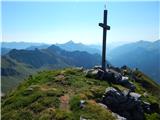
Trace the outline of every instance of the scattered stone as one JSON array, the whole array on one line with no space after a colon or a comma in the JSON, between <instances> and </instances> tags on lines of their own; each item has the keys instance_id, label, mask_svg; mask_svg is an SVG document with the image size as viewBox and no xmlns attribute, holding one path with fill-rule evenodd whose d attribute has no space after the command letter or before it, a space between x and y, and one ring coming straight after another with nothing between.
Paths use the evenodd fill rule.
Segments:
<instances>
[{"instance_id":1,"label":"scattered stone","mask_svg":"<svg viewBox=\"0 0 160 120\"><path fill-rule=\"evenodd\" d=\"M41 87L38 85L31 85L30 88L37 89Z\"/></svg>"},{"instance_id":2,"label":"scattered stone","mask_svg":"<svg viewBox=\"0 0 160 120\"><path fill-rule=\"evenodd\" d=\"M23 93L23 95L28 95L32 93L34 89L30 86L30 87L27 88Z\"/></svg>"},{"instance_id":3,"label":"scattered stone","mask_svg":"<svg viewBox=\"0 0 160 120\"><path fill-rule=\"evenodd\" d=\"M122 77L122 82L124 80L128 80L130 78L123 76Z\"/></svg>"},{"instance_id":4,"label":"scattered stone","mask_svg":"<svg viewBox=\"0 0 160 120\"><path fill-rule=\"evenodd\" d=\"M33 89L34 88L30 87L25 90L29 91L33 91Z\"/></svg>"},{"instance_id":5,"label":"scattered stone","mask_svg":"<svg viewBox=\"0 0 160 120\"><path fill-rule=\"evenodd\" d=\"M82 67L76 67L77 70L82 71L85 69Z\"/></svg>"},{"instance_id":6,"label":"scattered stone","mask_svg":"<svg viewBox=\"0 0 160 120\"><path fill-rule=\"evenodd\" d=\"M87 70L86 73L86 77L93 78L97 78L98 70L96 69L97 70L93 69L89 69L91 70Z\"/></svg>"},{"instance_id":7,"label":"scattered stone","mask_svg":"<svg viewBox=\"0 0 160 120\"><path fill-rule=\"evenodd\" d=\"M55 77L55 82L56 82L63 85L70 85L70 84L67 80L64 74L60 74Z\"/></svg>"},{"instance_id":8,"label":"scattered stone","mask_svg":"<svg viewBox=\"0 0 160 120\"><path fill-rule=\"evenodd\" d=\"M84 118L81 116L80 115L80 120L90 120L85 118Z\"/></svg>"},{"instance_id":9,"label":"scattered stone","mask_svg":"<svg viewBox=\"0 0 160 120\"><path fill-rule=\"evenodd\" d=\"M106 109L107 109L109 108L105 105L101 103L98 103L100 106Z\"/></svg>"},{"instance_id":10,"label":"scattered stone","mask_svg":"<svg viewBox=\"0 0 160 120\"><path fill-rule=\"evenodd\" d=\"M94 69L101 69L101 66L94 66L93 70Z\"/></svg>"},{"instance_id":11,"label":"scattered stone","mask_svg":"<svg viewBox=\"0 0 160 120\"><path fill-rule=\"evenodd\" d=\"M80 100L80 108L84 108L85 106L85 100Z\"/></svg>"},{"instance_id":12,"label":"scattered stone","mask_svg":"<svg viewBox=\"0 0 160 120\"><path fill-rule=\"evenodd\" d=\"M57 80L64 80L65 78L66 77L62 74L58 75L54 78Z\"/></svg>"},{"instance_id":13,"label":"scattered stone","mask_svg":"<svg viewBox=\"0 0 160 120\"><path fill-rule=\"evenodd\" d=\"M112 112L112 117L113 115L116 119L117 120L128 120L126 118L121 116L116 113Z\"/></svg>"}]
</instances>

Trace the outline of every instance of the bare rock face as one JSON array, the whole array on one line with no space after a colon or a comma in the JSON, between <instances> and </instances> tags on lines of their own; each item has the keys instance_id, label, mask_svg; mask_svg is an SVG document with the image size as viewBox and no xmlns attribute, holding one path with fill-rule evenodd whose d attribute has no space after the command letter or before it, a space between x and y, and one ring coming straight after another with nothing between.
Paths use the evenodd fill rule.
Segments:
<instances>
[{"instance_id":1,"label":"bare rock face","mask_svg":"<svg viewBox=\"0 0 160 120\"><path fill-rule=\"evenodd\" d=\"M106 105L108 105L106 106L114 112L117 113L122 116L126 118L128 119L126 120L144 120L144 113L143 109L141 105L141 101L138 99L137 98L137 94L132 96L123 94L121 91L115 89L115 88L110 87L108 88L107 88L104 95L102 99L102 103ZM136 95L136 99L135 97Z\"/></svg>"}]
</instances>

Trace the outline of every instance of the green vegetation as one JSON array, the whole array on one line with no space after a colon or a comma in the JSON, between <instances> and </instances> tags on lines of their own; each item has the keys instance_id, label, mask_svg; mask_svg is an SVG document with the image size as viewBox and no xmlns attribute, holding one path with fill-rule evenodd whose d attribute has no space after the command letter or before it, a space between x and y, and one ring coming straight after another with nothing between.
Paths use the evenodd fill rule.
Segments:
<instances>
[{"instance_id":1,"label":"green vegetation","mask_svg":"<svg viewBox=\"0 0 160 120\"><path fill-rule=\"evenodd\" d=\"M78 120L80 117L92 120L116 120L112 115L111 111L102 107L98 102L101 98L105 90L110 85L106 81L98 80L91 78L85 77L85 73L83 70L75 68L67 68L67 69L47 71L43 71L39 72L35 75L31 76L18 86L16 89L8 93L2 100L2 111L1 109L2 116L2 120L49 120L53 119L60 120ZM148 91L147 88L143 88L138 82L135 82L138 88L137 92L143 94L147 92L148 95L151 95L151 97L146 97L144 94L143 99L147 101L151 101L155 102L160 103L159 99L156 98L160 97L152 91ZM148 120L158 118L158 114L147 114L145 115ZM80 107L80 99L85 101L83 109ZM127 89L120 85L112 85L120 89ZM157 87L153 88L157 91L160 89ZM153 82L152 86L156 86Z\"/></svg>"},{"instance_id":2,"label":"green vegetation","mask_svg":"<svg viewBox=\"0 0 160 120\"><path fill-rule=\"evenodd\" d=\"M137 70L137 71L134 72L135 75L137 79L135 82L138 92L143 92L144 94L145 91L148 92L149 96L147 97L152 97L156 96L157 100L158 98L160 103L160 85L158 84L147 76L141 72Z\"/></svg>"},{"instance_id":3,"label":"green vegetation","mask_svg":"<svg viewBox=\"0 0 160 120\"><path fill-rule=\"evenodd\" d=\"M3 56L1 59L1 74L2 72L1 76L2 74L1 78L2 92L6 93L8 91L12 88L14 88L24 79L29 75L37 72L36 71L36 70L30 66L22 63L20 63L15 60L14 60L7 56L8 57L4 56L6 57Z\"/></svg>"}]
</instances>

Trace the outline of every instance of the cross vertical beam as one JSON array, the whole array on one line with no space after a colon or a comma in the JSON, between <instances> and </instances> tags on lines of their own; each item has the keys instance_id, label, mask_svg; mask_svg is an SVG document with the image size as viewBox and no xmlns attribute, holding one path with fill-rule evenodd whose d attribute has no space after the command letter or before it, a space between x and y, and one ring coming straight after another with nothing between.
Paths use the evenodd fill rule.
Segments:
<instances>
[{"instance_id":1,"label":"cross vertical beam","mask_svg":"<svg viewBox=\"0 0 160 120\"><path fill-rule=\"evenodd\" d=\"M103 28L103 42L102 47L103 45L102 50L102 70L105 71L106 71L106 42L107 30L110 30L110 26L107 25L107 12L109 11L105 10L104 11L103 23L99 23L99 26Z\"/></svg>"}]
</instances>

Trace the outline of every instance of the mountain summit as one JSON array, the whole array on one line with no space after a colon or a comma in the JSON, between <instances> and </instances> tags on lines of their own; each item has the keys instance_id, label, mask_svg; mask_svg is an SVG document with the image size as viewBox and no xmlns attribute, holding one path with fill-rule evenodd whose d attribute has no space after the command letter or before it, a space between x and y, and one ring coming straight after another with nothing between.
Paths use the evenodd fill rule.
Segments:
<instances>
[{"instance_id":1,"label":"mountain summit","mask_svg":"<svg viewBox=\"0 0 160 120\"><path fill-rule=\"evenodd\" d=\"M15 120L19 119L28 120L54 120L52 119L61 120L80 120L84 119L97 120L113 120L131 118L135 118L127 120L142 120L143 118L147 120L159 120L159 109L158 105L160 102L160 97L159 95L160 87L146 76L142 73L140 71L136 71L131 75L132 70L128 68L125 71L125 68L118 70L125 72L125 75L129 77L128 81L133 83L136 88L134 92L128 93L128 88L123 84L118 84L114 83L110 84L108 82L109 79L98 79L95 75L95 69L71 68L66 69L47 71L42 71L35 75L30 75L28 79L23 82L13 91L9 93L4 97L2 99L2 120L9 120L13 119ZM135 78L134 79L130 76L134 74ZM119 105L115 108L115 105ZM140 119L136 119L137 118L142 118ZM92 71L91 73L88 71Z\"/></svg>"},{"instance_id":2,"label":"mountain summit","mask_svg":"<svg viewBox=\"0 0 160 120\"><path fill-rule=\"evenodd\" d=\"M71 40L69 41L64 44L69 44L70 45L71 44L75 44L74 41Z\"/></svg>"}]
</instances>

